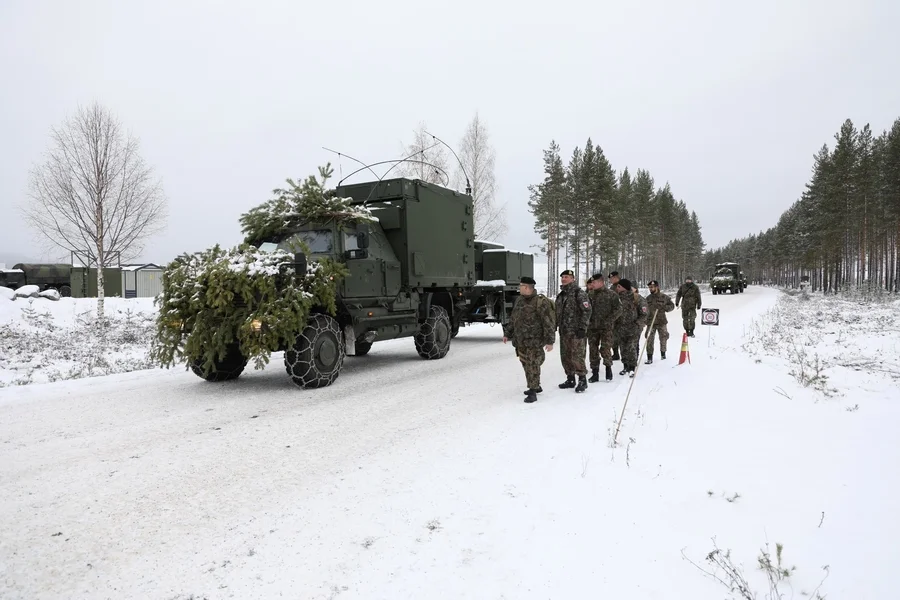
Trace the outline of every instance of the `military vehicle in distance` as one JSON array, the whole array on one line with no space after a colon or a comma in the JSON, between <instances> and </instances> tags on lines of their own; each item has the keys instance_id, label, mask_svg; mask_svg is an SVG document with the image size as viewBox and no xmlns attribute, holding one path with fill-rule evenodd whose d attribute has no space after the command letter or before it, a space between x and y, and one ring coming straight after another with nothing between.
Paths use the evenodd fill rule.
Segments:
<instances>
[{"instance_id":1,"label":"military vehicle in distance","mask_svg":"<svg viewBox=\"0 0 900 600\"><path fill-rule=\"evenodd\" d=\"M533 257L505 251L500 245L474 241L473 199L468 195L418 180L399 178L336 187L337 196L352 199L352 205L364 205L378 220L351 225L336 223L309 223L259 245L260 252L292 251L296 273L305 273L307 262L326 257L343 263L350 273L336 285L337 313L333 318L325 309L313 309L305 326L291 346L284 349L284 367L294 383L304 389L329 386L338 376L346 356L365 356L376 341L412 337L417 353L426 360L442 359L449 351L451 339L462 323L485 322L505 322L518 290L507 284L523 275L533 276ZM214 361L214 368L206 373L199 362L191 363L191 371L208 381L221 381L238 377L248 362L234 343L222 360ZM301 239L311 252L308 256L294 250ZM477 276L490 276L497 281L478 281ZM265 323L254 323L254 327L264 328Z\"/></svg>"},{"instance_id":2,"label":"military vehicle in distance","mask_svg":"<svg viewBox=\"0 0 900 600\"><path fill-rule=\"evenodd\" d=\"M19 287L23 285L38 285L41 291L49 289L56 289L62 297L68 297L72 295L71 280L72 266L65 264L28 264L20 263L13 266L13 271L21 271L24 276L24 282L19 282Z\"/></svg>"},{"instance_id":3,"label":"military vehicle in distance","mask_svg":"<svg viewBox=\"0 0 900 600\"><path fill-rule=\"evenodd\" d=\"M740 277L740 268L738 264L733 262L724 262L719 264L715 265L715 273L710 282L710 286L714 295L723 294L730 290L731 294L743 293L745 286Z\"/></svg>"}]
</instances>

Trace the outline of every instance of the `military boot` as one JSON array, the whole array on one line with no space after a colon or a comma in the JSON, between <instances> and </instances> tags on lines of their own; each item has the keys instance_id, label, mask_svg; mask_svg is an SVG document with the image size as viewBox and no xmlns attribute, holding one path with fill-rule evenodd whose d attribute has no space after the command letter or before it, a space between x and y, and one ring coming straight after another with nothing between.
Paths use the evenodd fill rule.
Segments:
<instances>
[{"instance_id":1,"label":"military boot","mask_svg":"<svg viewBox=\"0 0 900 600\"><path fill-rule=\"evenodd\" d=\"M587 390L588 384L586 377L586 375L579 375L579 381L577 386L575 389L576 393L581 393Z\"/></svg>"},{"instance_id":2,"label":"military boot","mask_svg":"<svg viewBox=\"0 0 900 600\"><path fill-rule=\"evenodd\" d=\"M629 371L628 367L623 367L623 368L619 373L620 376L625 376Z\"/></svg>"},{"instance_id":3,"label":"military boot","mask_svg":"<svg viewBox=\"0 0 900 600\"><path fill-rule=\"evenodd\" d=\"M594 383L599 382L599 367L595 367L593 368L592 369L592 375L590 379L589 378L589 383Z\"/></svg>"},{"instance_id":4,"label":"military boot","mask_svg":"<svg viewBox=\"0 0 900 600\"><path fill-rule=\"evenodd\" d=\"M665 360L666 358L666 353L665 351L661 351L661 360Z\"/></svg>"},{"instance_id":5,"label":"military boot","mask_svg":"<svg viewBox=\"0 0 900 600\"><path fill-rule=\"evenodd\" d=\"M538 386L538 388L534 389L535 390L529 389L525 390L523 393L527 395L528 394L532 392L532 391L536 393L542 393L542 386Z\"/></svg>"},{"instance_id":6,"label":"military boot","mask_svg":"<svg viewBox=\"0 0 900 600\"><path fill-rule=\"evenodd\" d=\"M617 346L614 350L614 351L611 358L613 361L617 361L621 359L620 358L618 351L618 347Z\"/></svg>"},{"instance_id":7,"label":"military boot","mask_svg":"<svg viewBox=\"0 0 900 600\"><path fill-rule=\"evenodd\" d=\"M652 364L653 361L652 354L648 354L647 357L647 358L644 364Z\"/></svg>"},{"instance_id":8,"label":"military boot","mask_svg":"<svg viewBox=\"0 0 900 600\"><path fill-rule=\"evenodd\" d=\"M605 369L605 377L607 381L611 381L613 378L612 366L606 366Z\"/></svg>"},{"instance_id":9,"label":"military boot","mask_svg":"<svg viewBox=\"0 0 900 600\"><path fill-rule=\"evenodd\" d=\"M558 388L563 389L574 388L576 384L575 383L575 375L570 375L564 383L559 384Z\"/></svg>"},{"instance_id":10,"label":"military boot","mask_svg":"<svg viewBox=\"0 0 900 600\"><path fill-rule=\"evenodd\" d=\"M533 390L529 390L524 400L525 403L532 403L538 400L535 391Z\"/></svg>"}]
</instances>

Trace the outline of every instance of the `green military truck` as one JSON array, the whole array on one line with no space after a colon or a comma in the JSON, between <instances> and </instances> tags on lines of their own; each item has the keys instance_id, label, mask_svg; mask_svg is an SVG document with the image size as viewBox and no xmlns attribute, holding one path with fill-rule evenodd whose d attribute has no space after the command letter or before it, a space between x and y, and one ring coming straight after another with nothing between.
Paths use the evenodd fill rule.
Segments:
<instances>
[{"instance_id":1,"label":"green military truck","mask_svg":"<svg viewBox=\"0 0 900 600\"><path fill-rule=\"evenodd\" d=\"M303 318L261 352L284 350L284 366L292 382L305 389L330 385L339 375L346 355L365 356L376 342L411 337L416 351L425 360L441 359L449 352L451 340L461 325L482 322L505 323L518 290L513 285L521 275L533 275L533 256L504 250L500 245L474 241L473 199L468 195L418 180L400 178L341 186L323 193L313 186L303 192L316 200L298 199L298 208L278 208L291 218L299 213L311 214L307 206L323 206L337 198L343 208L319 212L333 217L305 218L270 236L257 240L241 253L255 252L288 258L276 269L261 267L282 289L287 285L280 268L289 268L297 281L306 273L308 282L323 265L339 264L345 273L339 278L328 276L330 290L318 287L317 298L333 298L333 310L317 299L308 312L291 312ZM211 382L237 378L248 364L247 348L257 348L246 324L262 337L277 322L256 316L266 306L245 295L235 294L232 302L190 311L183 308L185 296L206 285L194 266L176 273L171 265L163 278L160 336L165 345L179 343L165 333L162 323L179 328L181 336L191 336L191 319L207 319L210 311L220 312L227 325L203 334L210 344L228 341L213 357L195 342L187 364L196 375ZM161 355L163 364L173 362L170 349ZM184 287L174 290L178 277ZM183 277L197 277L185 285Z\"/></svg>"},{"instance_id":2,"label":"green military truck","mask_svg":"<svg viewBox=\"0 0 900 600\"><path fill-rule=\"evenodd\" d=\"M56 289L62 297L68 297L72 295L71 278L72 266L65 264L28 264L20 263L13 266L13 270L22 272L24 276L24 283L20 283L19 288L23 285L37 285L43 291L50 289Z\"/></svg>"},{"instance_id":3,"label":"green military truck","mask_svg":"<svg viewBox=\"0 0 900 600\"><path fill-rule=\"evenodd\" d=\"M519 283L522 276L534 277L534 255L508 249L499 243L477 240L474 243L476 284L465 291L452 318L452 336L456 336L461 326L466 326L476 323L503 324L507 322L514 303L519 294Z\"/></svg>"},{"instance_id":4,"label":"green military truck","mask_svg":"<svg viewBox=\"0 0 900 600\"><path fill-rule=\"evenodd\" d=\"M713 294L717 295L726 293L730 291L732 294L743 293L745 286L740 276L741 272L738 264L733 262L725 262L715 265L715 272L710 282L710 286Z\"/></svg>"}]
</instances>

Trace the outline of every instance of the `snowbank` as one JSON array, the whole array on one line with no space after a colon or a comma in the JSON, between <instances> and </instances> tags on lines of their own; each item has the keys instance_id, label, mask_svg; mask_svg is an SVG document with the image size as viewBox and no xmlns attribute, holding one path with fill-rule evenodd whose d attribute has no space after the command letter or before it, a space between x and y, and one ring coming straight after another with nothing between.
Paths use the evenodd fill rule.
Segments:
<instances>
[{"instance_id":1,"label":"snowbank","mask_svg":"<svg viewBox=\"0 0 900 600\"><path fill-rule=\"evenodd\" d=\"M56 300L40 297L10 301L0 299L0 387L74 379L153 368L149 358L150 343L155 331L153 298L126 299L118 298L105 298L105 313L108 325L105 338L99 336L96 317L96 299L61 298Z\"/></svg>"},{"instance_id":2,"label":"snowbank","mask_svg":"<svg viewBox=\"0 0 900 600\"><path fill-rule=\"evenodd\" d=\"M743 346L750 354L783 367L802 385L826 397L854 395L855 388L861 384L868 389L887 390L900 382L900 303L888 295L868 297L856 294L826 295L791 290L783 293L774 307L753 321Z\"/></svg>"}]
</instances>

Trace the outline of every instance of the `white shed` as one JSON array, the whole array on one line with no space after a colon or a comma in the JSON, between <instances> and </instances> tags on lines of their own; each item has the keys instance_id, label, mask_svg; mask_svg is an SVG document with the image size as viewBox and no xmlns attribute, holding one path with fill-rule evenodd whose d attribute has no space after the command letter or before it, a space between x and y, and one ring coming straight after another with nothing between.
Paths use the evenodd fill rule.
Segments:
<instances>
[{"instance_id":1,"label":"white shed","mask_svg":"<svg viewBox=\"0 0 900 600\"><path fill-rule=\"evenodd\" d=\"M162 292L162 280L163 268L153 263L139 264L122 265L121 269L122 283L123 298L150 297L154 297L158 295Z\"/></svg>"}]
</instances>

